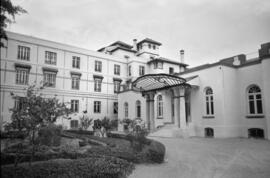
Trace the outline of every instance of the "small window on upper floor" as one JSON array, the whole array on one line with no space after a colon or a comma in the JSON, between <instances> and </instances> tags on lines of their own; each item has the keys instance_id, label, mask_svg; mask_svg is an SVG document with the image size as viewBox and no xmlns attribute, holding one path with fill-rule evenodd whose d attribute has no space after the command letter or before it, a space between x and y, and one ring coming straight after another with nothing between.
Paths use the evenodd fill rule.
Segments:
<instances>
[{"instance_id":1,"label":"small window on upper floor","mask_svg":"<svg viewBox=\"0 0 270 178\"><path fill-rule=\"evenodd\" d=\"M145 67L143 66L139 66L139 76L145 75Z\"/></svg>"},{"instance_id":2,"label":"small window on upper floor","mask_svg":"<svg viewBox=\"0 0 270 178\"><path fill-rule=\"evenodd\" d=\"M170 75L174 74L174 68L173 67L169 67L169 74L172 74Z\"/></svg>"},{"instance_id":3,"label":"small window on upper floor","mask_svg":"<svg viewBox=\"0 0 270 178\"><path fill-rule=\"evenodd\" d=\"M30 59L30 48L28 47L22 46L18 46L17 57L17 58L21 60L25 60L29 61Z\"/></svg>"},{"instance_id":4,"label":"small window on upper floor","mask_svg":"<svg viewBox=\"0 0 270 178\"><path fill-rule=\"evenodd\" d=\"M48 51L45 51L45 63L48 64L56 65L57 59L57 53Z\"/></svg>"},{"instance_id":5,"label":"small window on upper floor","mask_svg":"<svg viewBox=\"0 0 270 178\"><path fill-rule=\"evenodd\" d=\"M120 75L120 65L115 64L114 67L114 74L116 75Z\"/></svg>"},{"instance_id":6,"label":"small window on upper floor","mask_svg":"<svg viewBox=\"0 0 270 178\"><path fill-rule=\"evenodd\" d=\"M80 57L74 56L72 58L72 67L75 68L80 69Z\"/></svg>"},{"instance_id":7,"label":"small window on upper floor","mask_svg":"<svg viewBox=\"0 0 270 178\"><path fill-rule=\"evenodd\" d=\"M102 62L100 61L95 61L95 71L98 72L102 72Z\"/></svg>"},{"instance_id":8,"label":"small window on upper floor","mask_svg":"<svg viewBox=\"0 0 270 178\"><path fill-rule=\"evenodd\" d=\"M154 51L156 48L156 46L154 44L153 47Z\"/></svg>"},{"instance_id":9,"label":"small window on upper floor","mask_svg":"<svg viewBox=\"0 0 270 178\"><path fill-rule=\"evenodd\" d=\"M130 77L132 72L131 71L131 66L129 66L128 69L128 74Z\"/></svg>"},{"instance_id":10,"label":"small window on upper floor","mask_svg":"<svg viewBox=\"0 0 270 178\"><path fill-rule=\"evenodd\" d=\"M152 46L150 45L152 44L148 44L149 49L151 49Z\"/></svg>"},{"instance_id":11,"label":"small window on upper floor","mask_svg":"<svg viewBox=\"0 0 270 178\"><path fill-rule=\"evenodd\" d=\"M262 99L261 89L256 85L251 85L253 86L248 87L247 93L248 107L248 114L250 115L254 115L263 114L263 110Z\"/></svg>"}]
</instances>

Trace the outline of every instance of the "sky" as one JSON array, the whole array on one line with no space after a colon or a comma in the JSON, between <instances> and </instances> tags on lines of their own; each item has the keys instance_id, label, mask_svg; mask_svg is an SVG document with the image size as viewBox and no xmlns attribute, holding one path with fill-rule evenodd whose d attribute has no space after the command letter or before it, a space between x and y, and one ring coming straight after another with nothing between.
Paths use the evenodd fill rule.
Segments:
<instances>
[{"instance_id":1,"label":"sky","mask_svg":"<svg viewBox=\"0 0 270 178\"><path fill-rule=\"evenodd\" d=\"M160 50L160 55L167 58L180 61L179 49L185 49L185 62L191 67L207 63L211 63L229 57L239 54L246 54L250 58L257 56L257 51L262 43L270 42L270 0L11 0L14 4L22 6L29 13L16 16L16 23L10 25L7 30L72 45L91 50L95 50L108 45L118 40L131 44L134 39L142 40L147 37L162 43Z\"/></svg>"}]
</instances>

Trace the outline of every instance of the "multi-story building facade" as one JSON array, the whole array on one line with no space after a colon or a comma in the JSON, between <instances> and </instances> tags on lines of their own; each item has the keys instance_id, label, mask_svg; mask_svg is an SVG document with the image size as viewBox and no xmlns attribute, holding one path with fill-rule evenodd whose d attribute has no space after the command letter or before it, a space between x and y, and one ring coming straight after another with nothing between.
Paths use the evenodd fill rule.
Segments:
<instances>
[{"instance_id":1,"label":"multi-story building facade","mask_svg":"<svg viewBox=\"0 0 270 178\"><path fill-rule=\"evenodd\" d=\"M10 108L19 106L20 102L12 99L10 91L23 97L25 88L30 84L46 82L47 86L43 91L44 96L49 97L56 96L60 101L69 103L71 109L75 112L71 120L59 119L58 123L63 124L66 129L79 127L79 116L85 110L90 118L96 119L105 117L123 119L127 118L132 119L139 118L145 121L148 127L154 130L161 127L170 131L172 136L203 136L226 137L245 137L254 136L270 138L270 72L270 43L261 45L258 58L246 59L246 55L238 55L221 60L213 64L204 65L188 69L183 60L184 51L180 50L180 56L178 60L172 60L159 56L159 50L161 43L148 38L140 41L134 40L132 45L119 41L102 48L97 51L93 51L15 33L8 32L8 41L4 41L7 48L1 48L1 129L4 122L9 121L11 115ZM137 79L146 79L151 83L145 83L142 87L156 87L161 84L166 84L166 76L182 80L191 87L186 88L175 86L166 87L147 94L142 94L143 88L133 89ZM119 131L124 128L120 124ZM157 78L153 78L154 74Z\"/></svg>"}]
</instances>

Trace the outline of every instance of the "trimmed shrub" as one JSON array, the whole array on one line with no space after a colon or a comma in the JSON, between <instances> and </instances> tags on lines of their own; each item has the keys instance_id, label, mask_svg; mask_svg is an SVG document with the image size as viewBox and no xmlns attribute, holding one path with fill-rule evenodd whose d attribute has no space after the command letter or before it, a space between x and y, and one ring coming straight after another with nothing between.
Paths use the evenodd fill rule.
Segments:
<instances>
[{"instance_id":1,"label":"trimmed shrub","mask_svg":"<svg viewBox=\"0 0 270 178\"><path fill-rule=\"evenodd\" d=\"M62 128L61 126L57 126L53 124L48 124L50 125L41 128L38 133L38 140L41 145L54 146L59 146L61 142L61 136Z\"/></svg>"},{"instance_id":2,"label":"trimmed shrub","mask_svg":"<svg viewBox=\"0 0 270 178\"><path fill-rule=\"evenodd\" d=\"M166 151L165 147L162 143L152 140L151 139L151 143L148 148L146 153L147 157L148 160L152 162L158 163L162 163L164 161L165 151Z\"/></svg>"},{"instance_id":3,"label":"trimmed shrub","mask_svg":"<svg viewBox=\"0 0 270 178\"><path fill-rule=\"evenodd\" d=\"M12 165L1 166L1 177L4 178L15 177L21 178L38 177L42 178L53 177L62 178L71 177L82 178L86 177L91 178L100 178L104 177L109 178L124 178L131 174L134 168L133 164L121 159L110 157L101 157L97 158L90 158L73 160L67 159L59 159L48 161L41 162L37 162L33 163L32 168L26 163L18 165L17 169Z\"/></svg>"}]
</instances>

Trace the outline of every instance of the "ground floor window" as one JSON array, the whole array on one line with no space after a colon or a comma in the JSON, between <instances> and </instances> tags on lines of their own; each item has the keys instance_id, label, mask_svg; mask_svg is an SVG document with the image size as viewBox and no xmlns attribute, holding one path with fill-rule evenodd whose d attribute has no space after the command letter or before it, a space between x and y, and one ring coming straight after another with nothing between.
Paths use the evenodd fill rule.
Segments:
<instances>
[{"instance_id":1,"label":"ground floor window","mask_svg":"<svg viewBox=\"0 0 270 178\"><path fill-rule=\"evenodd\" d=\"M94 101L94 113L101 113L101 101Z\"/></svg>"},{"instance_id":2,"label":"ground floor window","mask_svg":"<svg viewBox=\"0 0 270 178\"><path fill-rule=\"evenodd\" d=\"M70 124L71 129L77 129L79 124L78 121L79 120L72 120L71 119Z\"/></svg>"},{"instance_id":3,"label":"ground floor window","mask_svg":"<svg viewBox=\"0 0 270 178\"><path fill-rule=\"evenodd\" d=\"M248 137L251 138L264 138L264 130L259 128L251 128L249 129L248 130Z\"/></svg>"},{"instance_id":4,"label":"ground floor window","mask_svg":"<svg viewBox=\"0 0 270 178\"><path fill-rule=\"evenodd\" d=\"M210 138L214 137L214 129L212 128L205 128L205 137L210 137Z\"/></svg>"}]
</instances>

